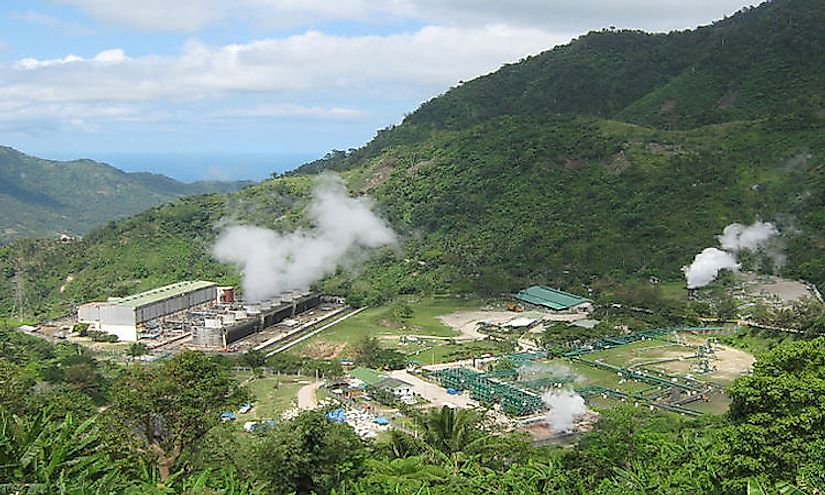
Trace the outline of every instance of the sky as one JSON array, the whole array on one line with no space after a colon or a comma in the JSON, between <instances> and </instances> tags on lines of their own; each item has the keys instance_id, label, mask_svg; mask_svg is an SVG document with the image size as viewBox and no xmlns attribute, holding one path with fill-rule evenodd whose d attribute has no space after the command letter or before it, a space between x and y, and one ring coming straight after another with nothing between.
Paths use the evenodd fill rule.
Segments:
<instances>
[{"instance_id":1,"label":"sky","mask_svg":"<svg viewBox=\"0 0 825 495\"><path fill-rule=\"evenodd\" d=\"M611 27L666 31L701 26L759 2L741 0L89 0L4 0L0 5L0 143L39 157L55 159L93 158L129 170L150 170L182 180L211 179L260 179L331 151L364 145L380 129L399 122L422 103L456 85L572 39L591 30Z\"/></svg>"}]
</instances>

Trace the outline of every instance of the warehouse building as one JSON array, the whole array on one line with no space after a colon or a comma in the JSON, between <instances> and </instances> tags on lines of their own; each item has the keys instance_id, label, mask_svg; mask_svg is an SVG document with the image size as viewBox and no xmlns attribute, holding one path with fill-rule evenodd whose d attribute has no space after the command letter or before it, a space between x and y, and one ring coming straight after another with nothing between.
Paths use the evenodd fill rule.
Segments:
<instances>
[{"instance_id":1,"label":"warehouse building","mask_svg":"<svg viewBox=\"0 0 825 495\"><path fill-rule=\"evenodd\" d=\"M138 337L138 325L199 306L217 301L218 293L217 284L206 281L184 281L122 298L113 299L106 302L95 302L82 305L78 308L78 322L89 323L91 328L116 335L121 341L136 341Z\"/></svg>"},{"instance_id":2,"label":"warehouse building","mask_svg":"<svg viewBox=\"0 0 825 495\"><path fill-rule=\"evenodd\" d=\"M592 311L592 300L556 289L549 288L544 286L533 286L516 293L515 298L522 302L560 312L588 312Z\"/></svg>"}]
</instances>

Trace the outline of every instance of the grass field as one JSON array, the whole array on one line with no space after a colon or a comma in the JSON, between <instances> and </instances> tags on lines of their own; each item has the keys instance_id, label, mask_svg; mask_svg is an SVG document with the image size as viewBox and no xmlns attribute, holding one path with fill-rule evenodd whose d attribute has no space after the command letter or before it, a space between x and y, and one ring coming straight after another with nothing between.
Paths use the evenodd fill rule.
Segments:
<instances>
[{"instance_id":1,"label":"grass field","mask_svg":"<svg viewBox=\"0 0 825 495\"><path fill-rule=\"evenodd\" d=\"M312 355L312 348L320 345L339 347L338 355L342 357L351 357L348 352L351 344L367 336L372 337L410 335L420 335L442 337L453 337L459 335L456 331L445 325L439 320L438 316L461 310L476 309L483 303L479 300L456 297L429 297L409 297L399 300L409 307L411 314L406 318L399 317L396 313L397 303L368 309L334 326L297 346L291 352ZM388 343L397 342L389 339Z\"/></svg>"},{"instance_id":2,"label":"grass field","mask_svg":"<svg viewBox=\"0 0 825 495\"><path fill-rule=\"evenodd\" d=\"M683 302L688 300L688 293L684 279L675 281L663 281L658 284L658 286L663 296L671 300Z\"/></svg>"},{"instance_id":3,"label":"grass field","mask_svg":"<svg viewBox=\"0 0 825 495\"><path fill-rule=\"evenodd\" d=\"M239 415L239 420L243 419L247 421L266 419L278 419L280 414L296 405L298 391L304 384L298 383L298 379L291 377L267 377L252 380L247 386L252 393L254 407L250 412L244 415Z\"/></svg>"},{"instance_id":4,"label":"grass field","mask_svg":"<svg viewBox=\"0 0 825 495\"><path fill-rule=\"evenodd\" d=\"M453 361L475 357L479 357L485 354L496 355L514 352L511 344L504 342L482 341L476 341L472 342L465 342L450 344L440 344L417 346L417 349L405 348L399 349L412 359L420 362L425 365Z\"/></svg>"}]
</instances>

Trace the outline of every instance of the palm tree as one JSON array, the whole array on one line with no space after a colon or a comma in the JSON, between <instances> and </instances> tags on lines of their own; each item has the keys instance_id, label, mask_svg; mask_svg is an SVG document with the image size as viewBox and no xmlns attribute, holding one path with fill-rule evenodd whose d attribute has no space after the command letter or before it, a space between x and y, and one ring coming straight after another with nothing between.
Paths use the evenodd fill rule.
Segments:
<instances>
[{"instance_id":1,"label":"palm tree","mask_svg":"<svg viewBox=\"0 0 825 495\"><path fill-rule=\"evenodd\" d=\"M424 441L431 447L446 454L450 454L462 451L477 440L485 436L481 429L482 418L480 414L472 410L452 408L444 406L440 409L433 409L421 419Z\"/></svg>"}]
</instances>

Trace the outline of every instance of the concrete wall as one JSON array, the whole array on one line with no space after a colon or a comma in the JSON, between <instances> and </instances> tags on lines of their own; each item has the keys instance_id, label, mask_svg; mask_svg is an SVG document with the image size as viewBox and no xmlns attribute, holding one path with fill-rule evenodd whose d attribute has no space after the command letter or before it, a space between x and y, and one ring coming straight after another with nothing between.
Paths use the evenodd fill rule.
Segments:
<instances>
[{"instance_id":1,"label":"concrete wall","mask_svg":"<svg viewBox=\"0 0 825 495\"><path fill-rule=\"evenodd\" d=\"M119 325L102 323L100 327L100 330L117 336L120 341L132 342L138 340L137 331L135 325Z\"/></svg>"},{"instance_id":2,"label":"concrete wall","mask_svg":"<svg viewBox=\"0 0 825 495\"><path fill-rule=\"evenodd\" d=\"M117 335L121 341L137 341L137 325L149 321L214 301L217 296L217 286L210 286L193 291L189 293L173 296L169 298L134 308L129 306L112 303L93 303L82 305L78 308L78 321L89 323L103 331Z\"/></svg>"}]
</instances>

